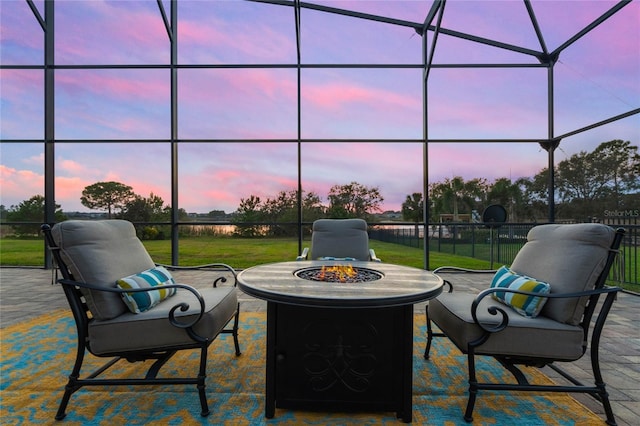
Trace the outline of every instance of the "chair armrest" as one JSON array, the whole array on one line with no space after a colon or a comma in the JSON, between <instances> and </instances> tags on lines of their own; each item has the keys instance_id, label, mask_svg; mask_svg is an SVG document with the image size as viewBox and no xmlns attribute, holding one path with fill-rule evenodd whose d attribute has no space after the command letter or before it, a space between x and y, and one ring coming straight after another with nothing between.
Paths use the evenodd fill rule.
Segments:
<instances>
[{"instance_id":1,"label":"chair armrest","mask_svg":"<svg viewBox=\"0 0 640 426\"><path fill-rule=\"evenodd\" d=\"M432 271L434 274L443 273L470 273L491 274L495 274L496 270L492 269L488 270L480 270L450 266L442 266L437 268ZM448 293L453 293L453 283L447 279L443 279L444 284L448 286Z\"/></svg>"},{"instance_id":2,"label":"chair armrest","mask_svg":"<svg viewBox=\"0 0 640 426\"><path fill-rule=\"evenodd\" d=\"M204 299L200 293L196 288L183 284L168 284L161 287L164 288L169 288L184 289L191 292L198 301L200 308L197 317L192 321L186 323L178 321L175 316L175 312L178 308L183 312L187 311L190 307L187 303L183 302L179 303L172 307L169 313L169 320L172 325L179 328L190 329L200 321L205 311L205 303ZM98 291L122 294L125 293L131 293L157 291L160 287L150 287L130 289L121 289L117 287L109 287L67 279L61 279L56 282L64 286L69 286L79 288L85 288L94 291ZM165 300L169 302L170 298Z\"/></svg>"},{"instance_id":3,"label":"chair armrest","mask_svg":"<svg viewBox=\"0 0 640 426\"><path fill-rule=\"evenodd\" d=\"M579 292L563 293L554 293L542 294L501 287L487 288L478 294L472 303L471 309L471 313L475 323L486 332L493 333L501 331L507 327L509 320L508 315L505 309L509 309L506 305L503 307L492 306L488 308L488 312L492 315L496 315L500 314L502 317L500 323L494 326L490 326L480 323L477 317L477 311L481 300L490 295L497 292L513 293L550 299L573 298L585 297L603 294L607 294L606 302L601 309L599 317L603 317L601 320L603 323L617 293L622 290L620 287L606 287L598 289Z\"/></svg>"},{"instance_id":4,"label":"chair armrest","mask_svg":"<svg viewBox=\"0 0 640 426\"><path fill-rule=\"evenodd\" d=\"M187 266L169 265L156 263L156 266L162 266L169 270L178 271L201 270L206 270L216 272L226 272L230 273L233 277L233 286L236 287L237 285L237 274L234 268L227 264L221 263L214 263L192 266ZM217 283L225 283L228 279L224 276L220 276L214 280L213 287L217 287Z\"/></svg>"},{"instance_id":5,"label":"chair armrest","mask_svg":"<svg viewBox=\"0 0 640 426\"><path fill-rule=\"evenodd\" d=\"M307 247L305 247L300 255L296 257L296 259L297 261L306 260L308 259L309 248Z\"/></svg>"},{"instance_id":6,"label":"chair armrest","mask_svg":"<svg viewBox=\"0 0 640 426\"><path fill-rule=\"evenodd\" d=\"M458 267L452 266L442 266L433 270L433 273L488 273L492 273L494 274L498 271L494 269L484 270L478 270Z\"/></svg>"},{"instance_id":7,"label":"chair armrest","mask_svg":"<svg viewBox=\"0 0 640 426\"><path fill-rule=\"evenodd\" d=\"M380 262L381 262L381 259L378 258L375 253L374 249L369 249L370 259L371 261Z\"/></svg>"}]
</instances>

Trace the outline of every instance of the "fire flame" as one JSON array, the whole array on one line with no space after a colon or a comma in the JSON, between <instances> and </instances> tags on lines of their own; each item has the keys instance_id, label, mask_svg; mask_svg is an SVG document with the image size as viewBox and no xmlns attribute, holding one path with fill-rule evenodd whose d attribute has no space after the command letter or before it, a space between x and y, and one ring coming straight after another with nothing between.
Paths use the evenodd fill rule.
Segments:
<instances>
[{"instance_id":1,"label":"fire flame","mask_svg":"<svg viewBox=\"0 0 640 426\"><path fill-rule=\"evenodd\" d=\"M322 267L318 275L318 279L323 281L326 280L334 280L342 282L346 282L348 278L356 276L357 272L355 268L354 268L350 264L346 265L322 266Z\"/></svg>"}]
</instances>

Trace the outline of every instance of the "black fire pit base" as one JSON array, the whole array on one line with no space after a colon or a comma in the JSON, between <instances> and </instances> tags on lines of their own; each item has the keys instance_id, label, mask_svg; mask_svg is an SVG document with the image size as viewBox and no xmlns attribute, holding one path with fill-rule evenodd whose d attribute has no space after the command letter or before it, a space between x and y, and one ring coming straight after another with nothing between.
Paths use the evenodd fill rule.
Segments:
<instances>
[{"instance_id":1,"label":"black fire pit base","mask_svg":"<svg viewBox=\"0 0 640 426\"><path fill-rule=\"evenodd\" d=\"M269 302L267 329L266 404L265 413L267 418L273 418L276 408L334 411L392 411L405 422L412 422L413 305L373 308L330 308L299 306Z\"/></svg>"}]
</instances>

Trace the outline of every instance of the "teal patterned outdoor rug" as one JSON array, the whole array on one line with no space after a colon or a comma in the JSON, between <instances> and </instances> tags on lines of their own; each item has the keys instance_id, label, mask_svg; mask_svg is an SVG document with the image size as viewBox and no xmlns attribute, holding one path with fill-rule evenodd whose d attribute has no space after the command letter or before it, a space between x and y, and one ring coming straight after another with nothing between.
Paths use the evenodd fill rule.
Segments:
<instances>
[{"instance_id":1,"label":"teal patterned outdoor rug","mask_svg":"<svg viewBox=\"0 0 640 426\"><path fill-rule=\"evenodd\" d=\"M55 422L54 417L75 356L76 344L75 324L67 312L58 311L26 322L1 329L0 374L0 424L115 425L182 425L186 424L245 425L322 425L400 425L394 413L320 413L277 409L275 418L268 420L264 418L265 313L245 313L241 315L240 343L243 354L235 358L231 336L222 336L210 347L207 376L207 393L211 414L205 418L200 417L200 406L195 386L163 386L100 388L83 388L72 396L64 422ZM424 315L415 315L413 422L417 425L465 425L462 418L467 399L466 358L446 339L438 339L432 349L432 359L428 361L422 358L425 332ZM524 394L480 392L474 413L474 425L599 425L605 422L566 394ZM197 369L198 351L189 351L174 357L159 373L167 378L182 368ZM497 363L487 359L483 369L506 380L512 380ZM114 373L134 374L144 370L125 362ZM105 362L88 355L87 372ZM533 382L543 383L549 380L534 369L530 376Z\"/></svg>"}]
</instances>

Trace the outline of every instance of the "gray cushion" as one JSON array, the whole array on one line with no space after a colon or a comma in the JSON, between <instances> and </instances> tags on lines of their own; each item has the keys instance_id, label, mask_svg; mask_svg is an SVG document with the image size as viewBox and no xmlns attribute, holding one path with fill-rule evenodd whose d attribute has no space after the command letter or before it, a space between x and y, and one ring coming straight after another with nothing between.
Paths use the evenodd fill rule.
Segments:
<instances>
[{"instance_id":1,"label":"gray cushion","mask_svg":"<svg viewBox=\"0 0 640 426\"><path fill-rule=\"evenodd\" d=\"M367 230L367 222L361 219L320 219L314 222L313 227L311 249L311 259L316 259L324 257L331 257L342 258L349 257L358 260L369 260L369 242Z\"/></svg>"},{"instance_id":2,"label":"gray cushion","mask_svg":"<svg viewBox=\"0 0 640 426\"><path fill-rule=\"evenodd\" d=\"M190 291L183 289L178 289L177 294L147 311L137 314L128 311L122 315L109 320L95 320L89 323L89 345L93 354L108 354L126 351L133 351L194 344L194 342L183 329L171 325L168 319L169 311L179 303L184 302L189 303L190 309L183 313L178 310L176 314L181 322L195 319L200 306ZM237 309L237 295L235 287L214 287L198 290L201 294L205 301L205 314L193 329L198 335L211 339L219 333L233 316Z\"/></svg>"},{"instance_id":3,"label":"gray cushion","mask_svg":"<svg viewBox=\"0 0 640 426\"><path fill-rule=\"evenodd\" d=\"M545 317L527 318L487 296L482 300L477 311L479 321L484 324L496 325L501 319L502 315L494 316L488 313L487 308L491 306L499 307L509 315L509 325L504 331L491 334L490 339L475 350L476 354L535 357L572 361L580 358L583 354L583 331L581 327L561 323ZM444 331L459 349L466 353L468 343L482 336L482 329L475 324L471 315L471 303L477 295L459 292L455 293L444 293L429 302L428 308L429 318Z\"/></svg>"},{"instance_id":4,"label":"gray cushion","mask_svg":"<svg viewBox=\"0 0 640 426\"><path fill-rule=\"evenodd\" d=\"M527 242L519 252L511 265L512 271L549 283L551 287L551 293L559 293L578 292L594 288L597 279L605 266L607 255L615 234L614 228L601 224L591 223L587 224L547 224L534 227L528 233ZM588 298L574 299L558 299L548 299L540 315L565 323L573 325L579 324Z\"/></svg>"},{"instance_id":5,"label":"gray cushion","mask_svg":"<svg viewBox=\"0 0 640 426\"><path fill-rule=\"evenodd\" d=\"M115 288L117 280L123 277L144 271L155 266L153 261L136 235L135 229L130 222L121 220L87 221L71 220L56 224L52 229L52 235L56 243L60 247L62 259L66 262L72 274L77 281ZM88 306L94 318L101 320L114 318L129 311L119 294L82 289Z\"/></svg>"}]
</instances>

